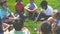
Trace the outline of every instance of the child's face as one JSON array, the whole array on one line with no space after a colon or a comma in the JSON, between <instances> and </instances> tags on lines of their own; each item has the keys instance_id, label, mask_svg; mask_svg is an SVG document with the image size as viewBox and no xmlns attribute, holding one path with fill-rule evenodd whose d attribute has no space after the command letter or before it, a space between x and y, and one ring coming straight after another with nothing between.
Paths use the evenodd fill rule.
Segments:
<instances>
[{"instance_id":1,"label":"child's face","mask_svg":"<svg viewBox=\"0 0 60 34\"><path fill-rule=\"evenodd\" d=\"M42 6L43 9L47 9L47 7L46 6Z\"/></svg>"},{"instance_id":2,"label":"child's face","mask_svg":"<svg viewBox=\"0 0 60 34\"><path fill-rule=\"evenodd\" d=\"M32 0L30 0L30 4L33 4L34 1Z\"/></svg>"},{"instance_id":3,"label":"child's face","mask_svg":"<svg viewBox=\"0 0 60 34\"><path fill-rule=\"evenodd\" d=\"M7 7L7 5L3 4L2 6L5 10Z\"/></svg>"},{"instance_id":4,"label":"child's face","mask_svg":"<svg viewBox=\"0 0 60 34\"><path fill-rule=\"evenodd\" d=\"M17 2L18 4L23 0L18 0Z\"/></svg>"}]
</instances>

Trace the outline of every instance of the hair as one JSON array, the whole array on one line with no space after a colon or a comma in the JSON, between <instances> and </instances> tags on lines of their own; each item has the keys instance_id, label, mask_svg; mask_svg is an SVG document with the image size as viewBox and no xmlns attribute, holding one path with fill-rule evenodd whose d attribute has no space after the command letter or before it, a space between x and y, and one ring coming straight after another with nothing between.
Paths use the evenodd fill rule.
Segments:
<instances>
[{"instance_id":1,"label":"hair","mask_svg":"<svg viewBox=\"0 0 60 34\"><path fill-rule=\"evenodd\" d=\"M44 34L52 32L51 31L51 25L49 21L43 21L41 27L41 29Z\"/></svg>"},{"instance_id":2,"label":"hair","mask_svg":"<svg viewBox=\"0 0 60 34\"><path fill-rule=\"evenodd\" d=\"M18 1L20 0L16 0L16 2ZM21 1L22 1L23 0L21 0Z\"/></svg>"},{"instance_id":3,"label":"hair","mask_svg":"<svg viewBox=\"0 0 60 34\"><path fill-rule=\"evenodd\" d=\"M35 0L31 0L29 1L33 1Z\"/></svg>"},{"instance_id":4,"label":"hair","mask_svg":"<svg viewBox=\"0 0 60 34\"><path fill-rule=\"evenodd\" d=\"M1 1L1 5L5 4L7 1L3 1L2 3Z\"/></svg>"},{"instance_id":5,"label":"hair","mask_svg":"<svg viewBox=\"0 0 60 34\"><path fill-rule=\"evenodd\" d=\"M57 13L52 16L56 18L59 19L60 19L60 12L58 11Z\"/></svg>"},{"instance_id":6,"label":"hair","mask_svg":"<svg viewBox=\"0 0 60 34\"><path fill-rule=\"evenodd\" d=\"M47 1L43 1L39 4L42 6L47 6L48 5Z\"/></svg>"},{"instance_id":7,"label":"hair","mask_svg":"<svg viewBox=\"0 0 60 34\"><path fill-rule=\"evenodd\" d=\"M42 0L45 1L47 0Z\"/></svg>"},{"instance_id":8,"label":"hair","mask_svg":"<svg viewBox=\"0 0 60 34\"><path fill-rule=\"evenodd\" d=\"M14 27L16 31L20 31L23 27L24 23L19 20L21 19L18 20L16 19L13 24Z\"/></svg>"}]
</instances>

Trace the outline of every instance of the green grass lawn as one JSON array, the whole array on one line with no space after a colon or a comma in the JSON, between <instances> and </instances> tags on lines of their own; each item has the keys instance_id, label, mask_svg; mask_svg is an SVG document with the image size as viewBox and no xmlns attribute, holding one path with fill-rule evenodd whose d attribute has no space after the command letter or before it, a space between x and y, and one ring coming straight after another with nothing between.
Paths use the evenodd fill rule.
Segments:
<instances>
[{"instance_id":1,"label":"green grass lawn","mask_svg":"<svg viewBox=\"0 0 60 34\"><path fill-rule=\"evenodd\" d=\"M41 22L34 23L34 21L32 21L26 22L25 20L24 26L28 28L30 30L31 34L37 34L34 30L34 28L38 27L41 23ZM59 11L60 7L60 2L59 4L60 0L47 0L49 5L53 7L54 9L58 9ZM11 12L15 12L14 7L15 0L7 0L8 6ZM40 2L43 0L35 0L36 5L38 6L38 10L40 10ZM23 0L24 5L26 6L26 4L30 1L28 0ZM25 10L25 12L26 12L26 11Z\"/></svg>"}]
</instances>

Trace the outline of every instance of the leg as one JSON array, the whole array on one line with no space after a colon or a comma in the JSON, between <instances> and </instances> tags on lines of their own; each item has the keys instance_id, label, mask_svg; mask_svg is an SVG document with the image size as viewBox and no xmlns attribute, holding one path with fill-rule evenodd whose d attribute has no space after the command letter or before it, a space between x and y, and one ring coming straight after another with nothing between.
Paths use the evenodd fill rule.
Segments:
<instances>
[{"instance_id":1,"label":"leg","mask_svg":"<svg viewBox=\"0 0 60 34\"><path fill-rule=\"evenodd\" d=\"M51 15L47 16L46 14L45 19L46 21L50 16L51 18Z\"/></svg>"},{"instance_id":2,"label":"leg","mask_svg":"<svg viewBox=\"0 0 60 34\"><path fill-rule=\"evenodd\" d=\"M36 12L34 12L33 19L34 21L37 16L39 14Z\"/></svg>"},{"instance_id":3,"label":"leg","mask_svg":"<svg viewBox=\"0 0 60 34\"><path fill-rule=\"evenodd\" d=\"M41 18L45 18L45 14L43 13L41 13L38 19L38 21L41 20L45 20Z\"/></svg>"},{"instance_id":4,"label":"leg","mask_svg":"<svg viewBox=\"0 0 60 34\"><path fill-rule=\"evenodd\" d=\"M32 13L30 12L28 12L28 19L30 20L32 17Z\"/></svg>"}]
</instances>

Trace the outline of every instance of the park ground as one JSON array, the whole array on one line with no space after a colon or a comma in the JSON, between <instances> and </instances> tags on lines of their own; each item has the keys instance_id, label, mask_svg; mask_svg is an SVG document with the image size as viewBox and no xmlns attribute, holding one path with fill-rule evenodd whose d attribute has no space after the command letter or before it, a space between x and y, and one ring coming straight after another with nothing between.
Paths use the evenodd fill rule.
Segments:
<instances>
[{"instance_id":1,"label":"park ground","mask_svg":"<svg viewBox=\"0 0 60 34\"><path fill-rule=\"evenodd\" d=\"M33 22L35 21L30 20L29 22L25 21L24 26L28 28L30 30L31 34L37 34L35 30L34 32L34 28L39 27L41 25L41 21L40 21L36 23ZM49 5L53 7L53 9L55 9L59 10L60 8L60 0L47 0ZM8 6L11 12L15 12L14 6L15 0L7 0ZM36 0L34 1L38 7L38 10L40 10L41 6L40 8L40 4L42 0ZM24 6L26 6L29 2L29 0L23 0ZM25 13L27 13L26 10Z\"/></svg>"}]
</instances>

